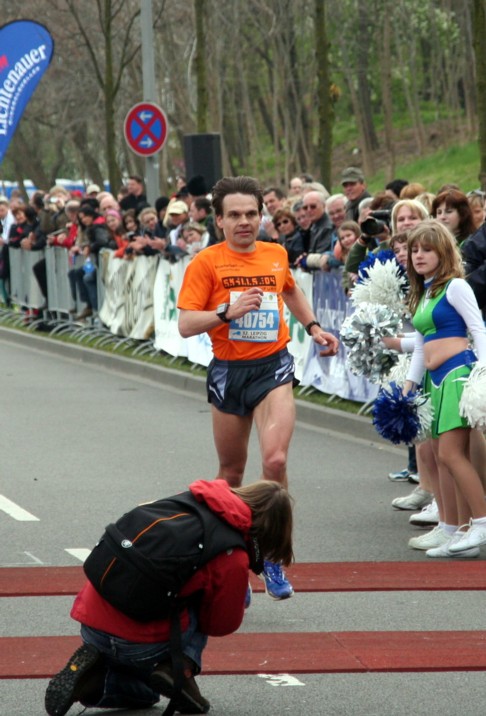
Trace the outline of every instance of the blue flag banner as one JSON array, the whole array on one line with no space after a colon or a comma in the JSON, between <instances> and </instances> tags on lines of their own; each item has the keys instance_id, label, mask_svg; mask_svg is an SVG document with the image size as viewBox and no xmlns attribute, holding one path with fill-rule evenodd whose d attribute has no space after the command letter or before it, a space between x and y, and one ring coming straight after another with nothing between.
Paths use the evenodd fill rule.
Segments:
<instances>
[{"instance_id":1,"label":"blue flag banner","mask_svg":"<svg viewBox=\"0 0 486 716\"><path fill-rule=\"evenodd\" d=\"M0 165L27 104L49 65L53 56L54 42L48 30L41 24L27 20L19 20L7 24L0 27Z\"/></svg>"}]
</instances>

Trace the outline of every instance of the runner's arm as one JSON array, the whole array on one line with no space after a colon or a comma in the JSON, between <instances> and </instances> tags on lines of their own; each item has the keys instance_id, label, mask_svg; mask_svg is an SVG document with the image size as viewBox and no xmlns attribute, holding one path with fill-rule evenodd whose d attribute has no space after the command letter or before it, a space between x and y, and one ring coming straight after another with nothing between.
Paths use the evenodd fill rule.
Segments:
<instances>
[{"instance_id":1,"label":"runner's arm","mask_svg":"<svg viewBox=\"0 0 486 716\"><path fill-rule=\"evenodd\" d=\"M180 311L178 325L181 336L186 338L203 333L216 327L221 326L222 322L220 318L216 315L216 308L212 310L204 310L182 309L181 307ZM231 320L236 319L241 317L250 311L259 309L262 301L263 291L258 288L252 288L243 292L235 302L231 304L226 313L226 319Z\"/></svg>"},{"instance_id":2,"label":"runner's arm","mask_svg":"<svg viewBox=\"0 0 486 716\"><path fill-rule=\"evenodd\" d=\"M305 296L301 289L296 284L293 287L282 292L282 298L288 308L295 318L305 326L316 320L314 313ZM310 335L316 343L327 347L327 349L319 354L329 356L334 355L338 352L339 346L339 340L332 334L327 332L318 325L315 325L310 328Z\"/></svg>"}]
</instances>

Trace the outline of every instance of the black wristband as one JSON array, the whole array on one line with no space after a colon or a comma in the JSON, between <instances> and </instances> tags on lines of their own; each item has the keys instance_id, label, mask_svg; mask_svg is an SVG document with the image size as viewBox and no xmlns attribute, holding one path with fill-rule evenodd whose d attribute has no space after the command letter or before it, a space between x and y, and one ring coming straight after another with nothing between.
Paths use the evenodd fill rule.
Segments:
<instances>
[{"instance_id":1,"label":"black wristband","mask_svg":"<svg viewBox=\"0 0 486 716\"><path fill-rule=\"evenodd\" d=\"M321 327L319 322L318 322L315 320L313 320L305 326L305 330L309 336L310 334L311 336L311 331L310 329L314 326L316 326Z\"/></svg>"}]
</instances>

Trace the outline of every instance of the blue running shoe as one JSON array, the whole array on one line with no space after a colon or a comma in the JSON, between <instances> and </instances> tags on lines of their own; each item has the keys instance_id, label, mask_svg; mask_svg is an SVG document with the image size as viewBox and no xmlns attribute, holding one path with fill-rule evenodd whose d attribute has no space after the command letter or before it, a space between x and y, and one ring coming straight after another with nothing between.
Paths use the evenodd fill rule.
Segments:
<instances>
[{"instance_id":1,"label":"blue running shoe","mask_svg":"<svg viewBox=\"0 0 486 716\"><path fill-rule=\"evenodd\" d=\"M281 565L265 560L263 572L258 576L264 581L266 592L270 597L276 600L281 600L289 598L293 595L294 591L292 586L286 577Z\"/></svg>"},{"instance_id":2,"label":"blue running shoe","mask_svg":"<svg viewBox=\"0 0 486 716\"><path fill-rule=\"evenodd\" d=\"M409 470L406 468L402 470L395 472L391 472L388 474L388 478L392 481L397 482L404 481L408 481L409 479L410 474Z\"/></svg>"},{"instance_id":3,"label":"blue running shoe","mask_svg":"<svg viewBox=\"0 0 486 716\"><path fill-rule=\"evenodd\" d=\"M251 604L252 596L252 588L250 584L248 584L248 586L245 598L244 606L245 610L249 608Z\"/></svg>"}]
</instances>

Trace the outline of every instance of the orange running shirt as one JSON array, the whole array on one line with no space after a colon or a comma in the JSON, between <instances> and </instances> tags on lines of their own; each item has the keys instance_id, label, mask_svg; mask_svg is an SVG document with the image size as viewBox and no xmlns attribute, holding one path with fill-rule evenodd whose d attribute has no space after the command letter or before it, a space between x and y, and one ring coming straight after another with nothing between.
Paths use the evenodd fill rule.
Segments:
<instances>
[{"instance_id":1,"label":"orange running shirt","mask_svg":"<svg viewBox=\"0 0 486 716\"><path fill-rule=\"evenodd\" d=\"M208 311L215 310L221 303L229 303L236 298L238 293L253 287L259 287L267 294L265 304L269 308L250 314L229 324L223 323L209 331L214 355L221 360L253 360L271 355L283 349L290 340L288 327L283 318L283 303L281 292L294 288L295 282L289 268L287 253L283 246L258 240L252 253L233 252L224 241L199 252L188 264L178 298L178 309ZM238 340L239 335L250 336L250 340Z\"/></svg>"}]
</instances>

